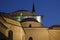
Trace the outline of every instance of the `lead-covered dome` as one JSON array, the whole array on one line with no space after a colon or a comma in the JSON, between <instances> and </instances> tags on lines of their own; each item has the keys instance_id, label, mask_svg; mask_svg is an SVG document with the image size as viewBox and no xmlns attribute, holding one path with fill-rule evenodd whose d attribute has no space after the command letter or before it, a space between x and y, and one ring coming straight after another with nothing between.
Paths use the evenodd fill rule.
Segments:
<instances>
[{"instance_id":1,"label":"lead-covered dome","mask_svg":"<svg viewBox=\"0 0 60 40\"><path fill-rule=\"evenodd\" d=\"M9 14L14 18L12 19L16 19L15 20L20 22L24 17L25 16L35 16L37 15L33 12L26 10L19 10L15 11Z\"/></svg>"},{"instance_id":2,"label":"lead-covered dome","mask_svg":"<svg viewBox=\"0 0 60 40\"><path fill-rule=\"evenodd\" d=\"M33 12L26 10L18 10L11 13L12 16L22 16L20 15L25 16L35 16L37 15Z\"/></svg>"}]
</instances>

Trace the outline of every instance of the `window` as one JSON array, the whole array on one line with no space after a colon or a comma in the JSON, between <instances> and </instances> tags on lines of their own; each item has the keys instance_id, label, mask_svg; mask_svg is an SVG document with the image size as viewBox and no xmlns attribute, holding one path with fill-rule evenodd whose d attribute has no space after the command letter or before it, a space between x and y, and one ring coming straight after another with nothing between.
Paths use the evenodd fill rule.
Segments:
<instances>
[{"instance_id":1,"label":"window","mask_svg":"<svg viewBox=\"0 0 60 40\"><path fill-rule=\"evenodd\" d=\"M29 37L29 40L33 40L32 37Z\"/></svg>"},{"instance_id":2,"label":"window","mask_svg":"<svg viewBox=\"0 0 60 40\"><path fill-rule=\"evenodd\" d=\"M29 26L30 29L32 27L30 23Z\"/></svg>"},{"instance_id":3,"label":"window","mask_svg":"<svg viewBox=\"0 0 60 40\"><path fill-rule=\"evenodd\" d=\"M13 40L13 31L9 30L8 35L8 40Z\"/></svg>"}]
</instances>

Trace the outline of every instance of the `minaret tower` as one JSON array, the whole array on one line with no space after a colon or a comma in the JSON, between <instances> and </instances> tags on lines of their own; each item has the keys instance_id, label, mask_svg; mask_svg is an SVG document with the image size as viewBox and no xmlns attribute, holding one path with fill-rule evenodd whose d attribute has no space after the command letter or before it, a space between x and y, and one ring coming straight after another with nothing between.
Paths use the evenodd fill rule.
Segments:
<instances>
[{"instance_id":1,"label":"minaret tower","mask_svg":"<svg viewBox=\"0 0 60 40\"><path fill-rule=\"evenodd\" d=\"M39 16L37 16L36 14L36 20L41 23L42 21L42 16L37 15ZM32 9L32 13L35 13L35 9L34 0L33 2Z\"/></svg>"}]
</instances>

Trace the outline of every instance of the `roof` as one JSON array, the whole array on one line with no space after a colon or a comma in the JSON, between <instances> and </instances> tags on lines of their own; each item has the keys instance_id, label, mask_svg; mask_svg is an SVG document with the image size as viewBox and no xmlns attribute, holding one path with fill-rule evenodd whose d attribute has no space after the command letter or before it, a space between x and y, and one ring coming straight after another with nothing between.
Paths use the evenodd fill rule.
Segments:
<instances>
[{"instance_id":1,"label":"roof","mask_svg":"<svg viewBox=\"0 0 60 40\"><path fill-rule=\"evenodd\" d=\"M26 18L24 19L20 22L32 21L38 22L36 19L32 18Z\"/></svg>"},{"instance_id":2,"label":"roof","mask_svg":"<svg viewBox=\"0 0 60 40\"><path fill-rule=\"evenodd\" d=\"M17 12L24 11L28 11L29 13L29 10L16 10L18 11L14 11Z\"/></svg>"},{"instance_id":3,"label":"roof","mask_svg":"<svg viewBox=\"0 0 60 40\"><path fill-rule=\"evenodd\" d=\"M48 28L50 29L54 29L52 28L58 27L59 29L60 25L54 25L50 27Z\"/></svg>"},{"instance_id":4,"label":"roof","mask_svg":"<svg viewBox=\"0 0 60 40\"><path fill-rule=\"evenodd\" d=\"M50 26L53 27L60 27L60 25L52 25L54 26Z\"/></svg>"},{"instance_id":5,"label":"roof","mask_svg":"<svg viewBox=\"0 0 60 40\"><path fill-rule=\"evenodd\" d=\"M18 10L11 13L12 16L20 16L22 12L22 16L35 16L36 15L33 11L33 14L31 11L25 10Z\"/></svg>"}]
</instances>

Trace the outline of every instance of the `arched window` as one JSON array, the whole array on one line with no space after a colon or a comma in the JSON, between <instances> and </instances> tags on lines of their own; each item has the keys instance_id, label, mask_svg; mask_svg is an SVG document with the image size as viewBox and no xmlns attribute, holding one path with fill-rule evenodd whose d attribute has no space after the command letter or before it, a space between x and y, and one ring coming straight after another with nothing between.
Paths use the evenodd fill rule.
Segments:
<instances>
[{"instance_id":1,"label":"arched window","mask_svg":"<svg viewBox=\"0 0 60 40\"><path fill-rule=\"evenodd\" d=\"M30 23L29 26L30 29L32 27Z\"/></svg>"},{"instance_id":2,"label":"arched window","mask_svg":"<svg viewBox=\"0 0 60 40\"><path fill-rule=\"evenodd\" d=\"M13 40L13 31L9 30L8 35L8 40Z\"/></svg>"},{"instance_id":3,"label":"arched window","mask_svg":"<svg viewBox=\"0 0 60 40\"><path fill-rule=\"evenodd\" d=\"M29 40L33 40L33 38L31 37L29 37Z\"/></svg>"}]
</instances>

